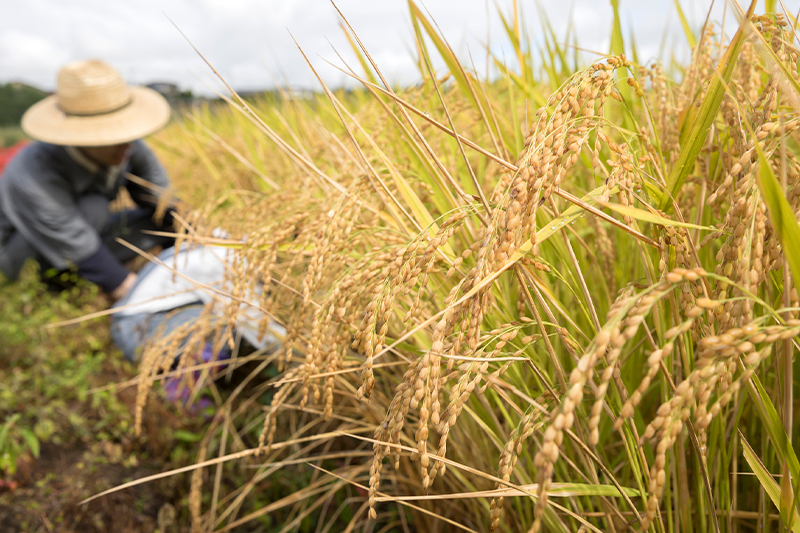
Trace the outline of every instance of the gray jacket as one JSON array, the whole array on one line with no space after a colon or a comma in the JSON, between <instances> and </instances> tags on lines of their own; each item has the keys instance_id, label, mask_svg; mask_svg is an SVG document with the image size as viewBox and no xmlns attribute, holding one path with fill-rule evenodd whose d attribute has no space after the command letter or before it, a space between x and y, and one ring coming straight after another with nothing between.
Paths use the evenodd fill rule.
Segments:
<instances>
[{"instance_id":1,"label":"gray jacket","mask_svg":"<svg viewBox=\"0 0 800 533\"><path fill-rule=\"evenodd\" d=\"M166 188L169 184L165 171L149 148L141 141L134 141L129 158L118 170L99 167L92 169L91 164L80 164L66 147L37 142L22 150L9 164L0 178L0 249L14 231L19 231L36 250L57 269L62 270L91 256L100 248L101 240L97 232L79 213L77 205L80 198L85 195L100 194L112 201L122 186L126 187L133 200L141 206L155 206L154 192L125 178L126 171L159 187Z\"/></svg>"}]
</instances>

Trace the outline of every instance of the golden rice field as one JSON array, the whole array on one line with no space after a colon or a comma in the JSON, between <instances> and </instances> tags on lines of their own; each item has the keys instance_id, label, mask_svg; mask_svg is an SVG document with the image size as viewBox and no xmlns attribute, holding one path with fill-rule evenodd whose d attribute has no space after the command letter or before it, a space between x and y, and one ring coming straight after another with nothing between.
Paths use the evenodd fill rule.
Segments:
<instances>
[{"instance_id":1,"label":"golden rice field","mask_svg":"<svg viewBox=\"0 0 800 533\"><path fill-rule=\"evenodd\" d=\"M292 531L311 516L317 531L402 531L700 532L800 531L796 356L800 323L796 278L800 280L800 92L796 20L771 1L764 16L729 5L725 26L710 20L699 35L686 30L693 57L687 65L638 60L635 47L623 39L618 16L611 31L611 54L586 64L545 24L543 49L530 47L515 11L504 15L509 39L516 53L514 65L494 57L499 76L488 81L460 61L416 4L409 2L421 82L403 90L389 85L350 27L344 27L361 62L348 68L364 89L348 92L323 86L315 96L292 95L246 103L232 96L228 105L189 112L152 140L170 169L184 207L183 241L220 244L237 249L237 266L228 273L236 300L257 296L257 307L287 328L282 350L250 356L259 363L246 384L221 402L195 461L190 502L195 531L235 531L280 509L291 511L282 531ZM264 489L281 468L307 472L307 484L255 511L240 514L243 503ZM141 362L140 406L160 369L168 367L176 343L168 339L151 346ZM223 325L203 319L190 332L198 342ZM248 479L239 487L219 482L229 468ZM240 307L215 308L232 319ZM222 226L231 238L211 237ZM431 70L442 59L447 69Z\"/></svg>"}]
</instances>

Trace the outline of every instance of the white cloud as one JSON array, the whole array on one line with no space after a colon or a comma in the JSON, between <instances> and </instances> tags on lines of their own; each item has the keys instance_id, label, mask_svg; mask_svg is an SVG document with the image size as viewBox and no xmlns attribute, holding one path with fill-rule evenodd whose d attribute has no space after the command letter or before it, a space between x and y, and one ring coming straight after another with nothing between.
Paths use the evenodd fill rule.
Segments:
<instances>
[{"instance_id":1,"label":"white cloud","mask_svg":"<svg viewBox=\"0 0 800 533\"><path fill-rule=\"evenodd\" d=\"M347 79L319 57L338 63L332 44L352 66L360 69L339 25L340 20L329 0L128 0L122 3L105 0L38 0L6 2L0 22L0 82L20 79L52 90L57 68L69 60L96 56L114 64L130 81L140 84L156 80L173 81L201 92L213 75L170 21L168 16L206 57L235 87L249 89L272 86L276 78L297 86L316 87L316 82L291 37L290 31L326 82L336 86ZM414 60L410 19L405 0L340 0L337 4L386 74L394 82L411 83L419 77ZM480 72L484 72L487 32L492 52L503 54L512 65L514 59L493 0L426 0L425 5L458 55L467 61L470 51ZM608 3L589 0L553 1L542 2L558 38L563 39L570 24L582 47L607 52L612 13ZM672 0L621 1L622 27L627 39L632 27L644 60L658 53L667 16L674 9ZM521 2L527 36L536 47L544 42L540 15L532 2ZM682 30L673 14L668 45L682 42ZM705 16L702 5L687 12L698 25ZM498 0L506 17L512 13L511 0Z\"/></svg>"},{"instance_id":2,"label":"white cloud","mask_svg":"<svg viewBox=\"0 0 800 533\"><path fill-rule=\"evenodd\" d=\"M21 72L35 72L39 70L49 72L53 77L56 69L69 58L68 52L60 48L52 41L43 36L23 31L12 30L0 33L0 57L4 58L2 72L16 71Z\"/></svg>"}]
</instances>

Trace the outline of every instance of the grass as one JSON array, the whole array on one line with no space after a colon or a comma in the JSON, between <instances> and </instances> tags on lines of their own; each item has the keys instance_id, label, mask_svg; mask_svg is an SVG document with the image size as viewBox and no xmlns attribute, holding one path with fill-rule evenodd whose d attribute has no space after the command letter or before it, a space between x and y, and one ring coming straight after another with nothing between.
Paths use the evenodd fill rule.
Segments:
<instances>
[{"instance_id":1,"label":"grass","mask_svg":"<svg viewBox=\"0 0 800 533\"><path fill-rule=\"evenodd\" d=\"M280 530L654 531L780 531L796 527L798 465L794 359L800 326L795 285L800 180L797 52L793 19L743 11L731 38L718 38L711 23L698 35L691 63L676 71L630 61L636 52L612 26L615 55L585 66L546 25L542 65L522 33L516 11L503 19L519 65L507 66L496 57L500 78L487 81L461 63L418 6L408 2L417 40L421 84L403 91L390 87L350 27L345 25L361 69L347 72L364 83L362 92L327 88L310 98L284 97L250 104L231 96L229 108L201 109L154 138L187 207L188 241L203 242L221 225L241 260L228 274L234 296L248 298L287 327L283 351L259 355L245 387L218 399L218 411L200 445L188 506L196 530L229 531L280 518ZM166 340L151 347L148 361L172 355ZM295 477L287 490L275 492L283 468ZM444 59L448 71L433 72L433 53ZM243 481L232 487L223 481L232 472ZM201 328L192 333L196 342L212 333ZM238 305L217 310L235 315Z\"/></svg>"},{"instance_id":2,"label":"grass","mask_svg":"<svg viewBox=\"0 0 800 533\"><path fill-rule=\"evenodd\" d=\"M81 505L82 500L126 482L187 464L200 452L206 423L205 417L185 411L155 393L144 412L141 438L134 435L136 395L136 366L126 361L111 342L107 318L87 322L80 318L108 307L108 303L93 285L80 282L63 292L53 292L42 282L35 264L30 262L14 285L0 280L0 371L5 376L0 385L0 517L4 531L72 531L89 532L112 531L188 531L191 486L189 476L178 476ZM302 489L312 478L304 468L299 473L288 466L274 477L274 487L249 499L240 508L247 512ZM215 390L224 398L243 382L240 370ZM277 511L259 523L264 531L279 531L284 515ZM245 484L241 474L230 470L224 477L225 488ZM268 368L259 378L266 379L278 373ZM73 324L54 328L48 326L67 321ZM207 506L211 500L210 493L200 498Z\"/></svg>"},{"instance_id":3,"label":"grass","mask_svg":"<svg viewBox=\"0 0 800 533\"><path fill-rule=\"evenodd\" d=\"M63 531L124 531L131 527L156 527L159 508L165 504L178 504L182 490L176 479L171 485L172 495L164 484L85 507L76 506L78 501L98 491L117 485L127 478L141 476L187 458L192 448L175 443L172 428L159 428L153 417L147 419L148 439L131 439L134 391L109 389L105 385L134 377L136 368L124 361L112 345L107 324L85 323L58 329L47 329L50 323L79 317L102 308L105 303L96 287L81 283L61 293L51 292L42 282L34 263L24 269L19 281L13 284L0 280L0 371L4 376L0 388L0 518L6 531L58 530ZM197 429L176 415L156 408L150 415L170 422L176 428Z\"/></svg>"}]
</instances>

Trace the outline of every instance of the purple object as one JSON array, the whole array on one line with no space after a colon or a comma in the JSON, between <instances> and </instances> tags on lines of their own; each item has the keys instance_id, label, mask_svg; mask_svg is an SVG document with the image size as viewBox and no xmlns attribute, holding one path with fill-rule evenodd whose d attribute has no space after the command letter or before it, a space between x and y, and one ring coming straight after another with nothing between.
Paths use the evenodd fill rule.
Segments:
<instances>
[{"instance_id":1,"label":"purple object","mask_svg":"<svg viewBox=\"0 0 800 533\"><path fill-rule=\"evenodd\" d=\"M188 374L165 378L163 387L168 400L174 403L180 403L184 408L191 395L192 385L200 378L200 370L195 370L192 374L191 380L186 379ZM202 352L198 353L192 354L193 363L198 364L208 363L213 360L224 361L231 358L231 353L227 347L221 349L215 358L212 343L205 342ZM191 412L201 412L212 405L211 399L201 397L191 408ZM216 369L224 368L225 364L221 363Z\"/></svg>"}]
</instances>

